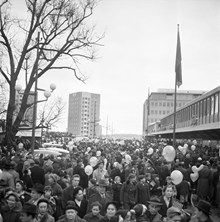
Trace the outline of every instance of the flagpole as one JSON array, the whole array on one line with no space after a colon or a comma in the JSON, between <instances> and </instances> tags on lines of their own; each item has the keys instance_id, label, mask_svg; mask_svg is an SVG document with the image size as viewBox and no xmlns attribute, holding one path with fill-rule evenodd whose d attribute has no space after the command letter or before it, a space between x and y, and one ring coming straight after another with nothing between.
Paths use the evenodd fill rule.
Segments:
<instances>
[{"instance_id":1,"label":"flagpole","mask_svg":"<svg viewBox=\"0 0 220 222\"><path fill-rule=\"evenodd\" d=\"M179 33L179 23L177 26L178 30L177 35L177 43L176 54L175 71L175 84L174 101L174 111L173 128L173 146L175 149L176 143L176 134L175 136L176 130L176 109L177 91L177 86L179 87L182 83L182 70L181 59L182 61L181 54L180 38Z\"/></svg>"}]
</instances>

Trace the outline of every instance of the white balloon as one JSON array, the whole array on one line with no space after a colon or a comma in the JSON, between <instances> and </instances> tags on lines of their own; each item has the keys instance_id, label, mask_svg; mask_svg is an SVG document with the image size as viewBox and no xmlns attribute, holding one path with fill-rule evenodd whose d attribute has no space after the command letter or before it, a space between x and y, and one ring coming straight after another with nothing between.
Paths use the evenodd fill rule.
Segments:
<instances>
[{"instance_id":1,"label":"white balloon","mask_svg":"<svg viewBox=\"0 0 220 222\"><path fill-rule=\"evenodd\" d=\"M172 182L176 185L180 184L182 182L183 178L183 174L178 170L174 170L173 172L172 170L171 176Z\"/></svg>"},{"instance_id":2,"label":"white balloon","mask_svg":"<svg viewBox=\"0 0 220 222\"><path fill-rule=\"evenodd\" d=\"M199 175L197 171L196 173L192 173L191 172L190 177L193 183L194 182L199 178Z\"/></svg>"},{"instance_id":3,"label":"white balloon","mask_svg":"<svg viewBox=\"0 0 220 222\"><path fill-rule=\"evenodd\" d=\"M163 154L163 157L167 160L165 161L171 162L175 159L176 153L175 149L171 146L167 145L169 146L165 146L163 149L162 156Z\"/></svg>"},{"instance_id":4,"label":"white balloon","mask_svg":"<svg viewBox=\"0 0 220 222\"><path fill-rule=\"evenodd\" d=\"M0 181L2 178L2 170L0 168Z\"/></svg>"},{"instance_id":5,"label":"white balloon","mask_svg":"<svg viewBox=\"0 0 220 222\"><path fill-rule=\"evenodd\" d=\"M84 170L87 175L90 176L93 172L93 167L89 165L87 165Z\"/></svg>"},{"instance_id":6,"label":"white balloon","mask_svg":"<svg viewBox=\"0 0 220 222\"><path fill-rule=\"evenodd\" d=\"M149 148L148 151L147 155L152 155L154 151L153 148Z\"/></svg>"},{"instance_id":7,"label":"white balloon","mask_svg":"<svg viewBox=\"0 0 220 222\"><path fill-rule=\"evenodd\" d=\"M23 148L23 143L20 142L18 145L18 148L21 149Z\"/></svg>"},{"instance_id":8,"label":"white balloon","mask_svg":"<svg viewBox=\"0 0 220 222\"><path fill-rule=\"evenodd\" d=\"M101 156L101 151L98 150L96 153L96 156L99 157Z\"/></svg>"},{"instance_id":9,"label":"white balloon","mask_svg":"<svg viewBox=\"0 0 220 222\"><path fill-rule=\"evenodd\" d=\"M196 148L196 146L194 145L193 146L192 144L191 149L193 152Z\"/></svg>"},{"instance_id":10,"label":"white balloon","mask_svg":"<svg viewBox=\"0 0 220 222\"><path fill-rule=\"evenodd\" d=\"M89 164L93 167L97 165L98 161L98 159L96 157L92 156L89 161Z\"/></svg>"}]
</instances>

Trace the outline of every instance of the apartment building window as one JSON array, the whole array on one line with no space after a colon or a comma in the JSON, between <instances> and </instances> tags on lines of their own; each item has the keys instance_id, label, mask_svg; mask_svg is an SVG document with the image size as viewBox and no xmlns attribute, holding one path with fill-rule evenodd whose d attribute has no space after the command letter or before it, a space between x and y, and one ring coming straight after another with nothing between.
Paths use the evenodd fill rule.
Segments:
<instances>
[{"instance_id":1,"label":"apartment building window","mask_svg":"<svg viewBox=\"0 0 220 222\"><path fill-rule=\"evenodd\" d=\"M161 110L159 110L159 114L161 115Z\"/></svg>"},{"instance_id":2,"label":"apartment building window","mask_svg":"<svg viewBox=\"0 0 220 222\"><path fill-rule=\"evenodd\" d=\"M164 116L166 113L164 109L163 114Z\"/></svg>"},{"instance_id":3,"label":"apartment building window","mask_svg":"<svg viewBox=\"0 0 220 222\"><path fill-rule=\"evenodd\" d=\"M171 106L170 105L169 101L168 103L167 101L167 107Z\"/></svg>"},{"instance_id":4,"label":"apartment building window","mask_svg":"<svg viewBox=\"0 0 220 222\"><path fill-rule=\"evenodd\" d=\"M155 107L159 105L157 104L159 103L155 102Z\"/></svg>"},{"instance_id":5,"label":"apartment building window","mask_svg":"<svg viewBox=\"0 0 220 222\"><path fill-rule=\"evenodd\" d=\"M162 105L161 101L159 104L160 108Z\"/></svg>"},{"instance_id":6,"label":"apartment building window","mask_svg":"<svg viewBox=\"0 0 220 222\"><path fill-rule=\"evenodd\" d=\"M159 113L157 112L159 111L155 110L155 114Z\"/></svg>"},{"instance_id":7,"label":"apartment building window","mask_svg":"<svg viewBox=\"0 0 220 222\"><path fill-rule=\"evenodd\" d=\"M154 114L154 110L151 110L151 114Z\"/></svg>"},{"instance_id":8,"label":"apartment building window","mask_svg":"<svg viewBox=\"0 0 220 222\"><path fill-rule=\"evenodd\" d=\"M165 101L164 103L163 101L163 107L167 106L166 105Z\"/></svg>"},{"instance_id":9,"label":"apartment building window","mask_svg":"<svg viewBox=\"0 0 220 222\"><path fill-rule=\"evenodd\" d=\"M151 102L151 106L154 106L154 102Z\"/></svg>"}]
</instances>

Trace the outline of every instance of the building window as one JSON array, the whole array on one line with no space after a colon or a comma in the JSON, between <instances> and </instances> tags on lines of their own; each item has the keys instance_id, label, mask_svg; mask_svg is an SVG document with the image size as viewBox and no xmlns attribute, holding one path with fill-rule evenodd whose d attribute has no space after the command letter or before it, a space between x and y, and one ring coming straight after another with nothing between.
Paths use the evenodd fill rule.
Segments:
<instances>
[{"instance_id":1,"label":"building window","mask_svg":"<svg viewBox=\"0 0 220 222\"><path fill-rule=\"evenodd\" d=\"M165 115L166 111L165 113L165 109L163 112L163 115Z\"/></svg>"},{"instance_id":2,"label":"building window","mask_svg":"<svg viewBox=\"0 0 220 222\"><path fill-rule=\"evenodd\" d=\"M154 102L151 102L151 106L154 106Z\"/></svg>"},{"instance_id":3,"label":"building window","mask_svg":"<svg viewBox=\"0 0 220 222\"><path fill-rule=\"evenodd\" d=\"M158 104L159 103L155 102L155 106L158 106Z\"/></svg>"},{"instance_id":4,"label":"building window","mask_svg":"<svg viewBox=\"0 0 220 222\"><path fill-rule=\"evenodd\" d=\"M158 113L156 109L155 112L156 115Z\"/></svg>"},{"instance_id":5,"label":"building window","mask_svg":"<svg viewBox=\"0 0 220 222\"><path fill-rule=\"evenodd\" d=\"M159 110L159 114L161 115L161 110Z\"/></svg>"},{"instance_id":6,"label":"building window","mask_svg":"<svg viewBox=\"0 0 220 222\"><path fill-rule=\"evenodd\" d=\"M159 104L160 108L162 105L161 101Z\"/></svg>"},{"instance_id":7,"label":"building window","mask_svg":"<svg viewBox=\"0 0 220 222\"><path fill-rule=\"evenodd\" d=\"M165 101L164 103L163 101L163 107L167 106L166 105Z\"/></svg>"},{"instance_id":8,"label":"building window","mask_svg":"<svg viewBox=\"0 0 220 222\"><path fill-rule=\"evenodd\" d=\"M154 114L154 110L151 110L151 114Z\"/></svg>"},{"instance_id":9,"label":"building window","mask_svg":"<svg viewBox=\"0 0 220 222\"><path fill-rule=\"evenodd\" d=\"M171 106L170 105L169 101L168 103L167 101L167 107Z\"/></svg>"}]
</instances>

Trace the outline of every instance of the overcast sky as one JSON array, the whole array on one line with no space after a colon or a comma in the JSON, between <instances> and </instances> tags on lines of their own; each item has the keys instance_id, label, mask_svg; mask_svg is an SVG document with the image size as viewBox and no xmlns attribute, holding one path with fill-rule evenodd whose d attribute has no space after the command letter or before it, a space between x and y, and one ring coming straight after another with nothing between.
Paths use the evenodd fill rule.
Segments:
<instances>
[{"instance_id":1,"label":"overcast sky","mask_svg":"<svg viewBox=\"0 0 220 222\"><path fill-rule=\"evenodd\" d=\"M182 63L183 83L180 90L211 90L220 85L220 0L214 0L102 0L98 4L91 19L91 23L96 24L96 31L101 34L105 31L105 38L101 41L104 46L99 49L98 54L99 59L94 62L89 62L81 61L81 71L89 77L86 84L76 81L70 72L61 71L50 73L38 82L41 87L46 87L49 83L54 82L57 86L55 93L56 96L62 96L67 105L63 120L55 130L66 130L67 126L68 106L68 97L70 93L82 91L101 94L101 124L105 127L107 116L111 126L113 122L114 133L129 133L142 134L143 104L147 96L149 87L151 92L155 91L159 88L174 88L175 74L175 59L177 35L177 24L180 24L180 36L182 52Z\"/></svg>"}]
</instances>

